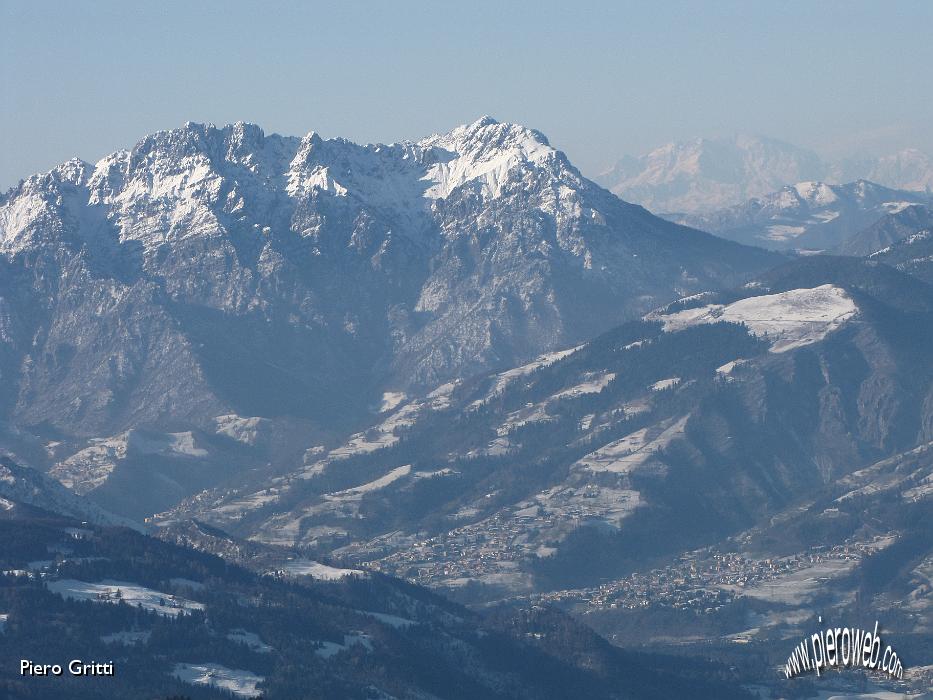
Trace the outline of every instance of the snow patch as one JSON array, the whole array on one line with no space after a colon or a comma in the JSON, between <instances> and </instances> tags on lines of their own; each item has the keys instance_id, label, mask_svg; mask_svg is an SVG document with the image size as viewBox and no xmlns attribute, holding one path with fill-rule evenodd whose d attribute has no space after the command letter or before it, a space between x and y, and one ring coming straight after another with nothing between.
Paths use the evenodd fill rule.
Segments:
<instances>
[{"instance_id":1,"label":"snow patch","mask_svg":"<svg viewBox=\"0 0 933 700\"><path fill-rule=\"evenodd\" d=\"M586 394L599 393L609 385L616 375L612 372L606 372L602 373L594 373L584 381L574 386L556 393L552 398L574 398Z\"/></svg>"},{"instance_id":2,"label":"snow patch","mask_svg":"<svg viewBox=\"0 0 933 700\"><path fill-rule=\"evenodd\" d=\"M681 379L678 377L672 377L657 381L649 387L651 391L657 392L672 388L680 383Z\"/></svg>"},{"instance_id":3,"label":"snow patch","mask_svg":"<svg viewBox=\"0 0 933 700\"><path fill-rule=\"evenodd\" d=\"M405 392L400 391L396 392L390 391L388 392L383 392L381 404L379 411L381 413L393 410L406 400L407 396Z\"/></svg>"},{"instance_id":4,"label":"snow patch","mask_svg":"<svg viewBox=\"0 0 933 700\"><path fill-rule=\"evenodd\" d=\"M669 421L635 431L618 440L611 442L588 454L576 462L572 467L592 472L608 472L622 474L627 474L643 464L658 451L668 446L674 439L683 435L688 417L685 416L675 421Z\"/></svg>"},{"instance_id":5,"label":"snow patch","mask_svg":"<svg viewBox=\"0 0 933 700\"><path fill-rule=\"evenodd\" d=\"M299 576L308 575L317 579L329 581L339 580L347 576L355 575L360 576L365 576L366 572L362 570L334 567L315 561L307 559L295 559L287 562L276 570L292 576Z\"/></svg>"},{"instance_id":6,"label":"snow patch","mask_svg":"<svg viewBox=\"0 0 933 700\"><path fill-rule=\"evenodd\" d=\"M367 483L341 491L328 494L328 496L340 498L349 498L362 496L364 494L383 489L392 483L410 474L411 470L411 465L404 465L394 469L380 477Z\"/></svg>"},{"instance_id":7,"label":"snow patch","mask_svg":"<svg viewBox=\"0 0 933 700\"><path fill-rule=\"evenodd\" d=\"M662 322L665 331L672 332L699 325L721 322L744 323L752 334L769 339L772 343L770 352L781 353L818 342L856 316L859 309L845 291L833 285L826 284L812 289L797 289L779 293L746 298L727 305L715 304L668 314L662 313L648 316Z\"/></svg>"},{"instance_id":8,"label":"snow patch","mask_svg":"<svg viewBox=\"0 0 933 700\"><path fill-rule=\"evenodd\" d=\"M216 434L223 435L243 444L251 446L256 445L265 431L271 426L271 422L267 419L259 417L242 417L235 414L228 414L215 417Z\"/></svg>"},{"instance_id":9,"label":"snow patch","mask_svg":"<svg viewBox=\"0 0 933 700\"><path fill-rule=\"evenodd\" d=\"M263 682L264 678L249 671L231 669L215 663L194 664L184 663L178 663L171 674L183 682L195 685L206 685L221 689L243 698L253 698L262 694L258 689L259 684Z\"/></svg>"},{"instance_id":10,"label":"snow patch","mask_svg":"<svg viewBox=\"0 0 933 700\"><path fill-rule=\"evenodd\" d=\"M550 365L572 354L584 346L579 346L564 350L547 353L541 355L531 362L498 374L493 387L484 398L473 402L470 406L478 406L483 405L494 397L500 394L515 380L528 375L539 369Z\"/></svg>"},{"instance_id":11,"label":"snow patch","mask_svg":"<svg viewBox=\"0 0 933 700\"><path fill-rule=\"evenodd\" d=\"M723 376L727 376L731 375L734 370L739 366L746 363L748 361L741 359L735 359L715 369L716 373Z\"/></svg>"},{"instance_id":12,"label":"snow patch","mask_svg":"<svg viewBox=\"0 0 933 700\"><path fill-rule=\"evenodd\" d=\"M91 583L70 579L62 579L48 582L47 587L49 591L71 600L116 604L123 602L134 607L138 606L168 617L172 617L204 609L204 605L181 597L147 588L136 583L110 580L105 580L99 583Z\"/></svg>"}]
</instances>

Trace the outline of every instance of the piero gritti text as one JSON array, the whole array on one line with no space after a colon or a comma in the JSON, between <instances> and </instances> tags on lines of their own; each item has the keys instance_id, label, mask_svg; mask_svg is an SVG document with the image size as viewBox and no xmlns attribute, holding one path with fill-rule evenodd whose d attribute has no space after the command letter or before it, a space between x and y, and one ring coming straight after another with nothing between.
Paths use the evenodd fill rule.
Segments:
<instances>
[{"instance_id":1,"label":"piero gritti text","mask_svg":"<svg viewBox=\"0 0 933 700\"><path fill-rule=\"evenodd\" d=\"M20 659L20 676L61 676L65 675L78 676L115 676L114 665L112 661L105 662L89 661L78 659L70 660L66 665L56 664L37 663L26 659Z\"/></svg>"}]
</instances>

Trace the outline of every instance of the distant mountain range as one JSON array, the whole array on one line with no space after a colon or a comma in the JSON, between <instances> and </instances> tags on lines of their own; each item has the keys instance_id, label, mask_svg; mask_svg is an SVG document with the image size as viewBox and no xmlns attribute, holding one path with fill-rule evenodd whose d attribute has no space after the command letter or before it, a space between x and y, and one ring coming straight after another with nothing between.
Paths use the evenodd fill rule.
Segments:
<instances>
[{"instance_id":1,"label":"distant mountain range","mask_svg":"<svg viewBox=\"0 0 933 700\"><path fill-rule=\"evenodd\" d=\"M835 250L848 254L864 254L865 245L838 248L865 229L884 221L917 222L918 211L926 211L933 199L929 194L890 189L864 180L833 186L822 182L799 182L738 205L706 214L671 216L676 221L712 232L729 239L753 245L782 250L822 251ZM886 235L879 231L873 236L880 241L895 237L894 230ZM873 234L866 234L866 244Z\"/></svg>"},{"instance_id":2,"label":"distant mountain range","mask_svg":"<svg viewBox=\"0 0 933 700\"><path fill-rule=\"evenodd\" d=\"M281 137L244 123L218 128L197 124L148 136L129 151L117 152L92 165L76 160L26 180L0 200L0 442L83 492L102 485L117 464L122 504L163 494L158 508L254 464L257 449L275 464L293 459L328 434L361 424L381 406L384 394L431 386L495 367L513 366L552 349L576 343L685 294L740 282L779 260L774 255L667 222L621 200L588 180L536 130L485 119L415 143L361 146L342 139ZM213 466L192 471L190 461L205 458Z\"/></svg>"},{"instance_id":3,"label":"distant mountain range","mask_svg":"<svg viewBox=\"0 0 933 700\"><path fill-rule=\"evenodd\" d=\"M907 149L887 157L854 159L837 163L826 162L811 151L760 136L739 135L731 138L697 139L685 142L669 143L639 157L625 157L596 180L624 199L642 205L656 213L703 214L740 204L749 199L761 197L796 182L821 181L834 184L866 179L890 188L914 191L926 191L933 187L933 157L915 149Z\"/></svg>"}]
</instances>

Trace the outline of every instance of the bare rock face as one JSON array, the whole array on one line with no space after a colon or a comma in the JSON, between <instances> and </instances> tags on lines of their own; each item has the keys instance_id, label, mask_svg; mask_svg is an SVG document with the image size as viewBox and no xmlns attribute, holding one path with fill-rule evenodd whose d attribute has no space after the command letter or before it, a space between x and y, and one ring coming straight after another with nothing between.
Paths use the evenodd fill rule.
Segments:
<instances>
[{"instance_id":1,"label":"bare rock face","mask_svg":"<svg viewBox=\"0 0 933 700\"><path fill-rule=\"evenodd\" d=\"M145 138L131 150L114 153L93 166L76 160L25 181L0 199L0 378L2 419L14 425L43 426L81 437L113 435L143 425L172 431L192 427L213 431L217 415L292 416L332 425L351 423L377 399L382 389L425 386L495 366L506 366L585 338L683 294L738 281L772 263L775 257L662 221L587 181L538 131L486 119L416 143L362 146L340 139L269 137L253 124L219 127L192 124Z\"/></svg>"}]
</instances>

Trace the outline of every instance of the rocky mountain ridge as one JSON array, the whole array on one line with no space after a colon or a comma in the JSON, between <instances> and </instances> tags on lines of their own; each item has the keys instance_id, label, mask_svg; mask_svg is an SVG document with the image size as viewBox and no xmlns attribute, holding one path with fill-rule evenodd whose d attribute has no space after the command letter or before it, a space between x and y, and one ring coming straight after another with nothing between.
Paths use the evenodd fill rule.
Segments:
<instances>
[{"instance_id":1,"label":"rocky mountain ridge","mask_svg":"<svg viewBox=\"0 0 933 700\"><path fill-rule=\"evenodd\" d=\"M442 135L394 145L360 145L311 133L302 138L267 135L256 125L240 123L221 128L193 123L151 136L92 165L75 160L27 179L0 199L0 410L4 439L39 468L57 467L64 478L89 483L141 451L118 447L126 431L149 430L155 442L228 440L218 424L273 421L287 453L313 446L322 434L366 423L386 392L406 392L499 366L513 366L551 349L578 342L683 294L739 282L780 258L655 218L590 182L538 131L485 118ZM147 470L160 475L158 489L177 494L195 486L185 450L156 448L146 458ZM218 458L210 479L242 462ZM279 457L254 452L250 460L275 464Z\"/></svg>"}]
</instances>

